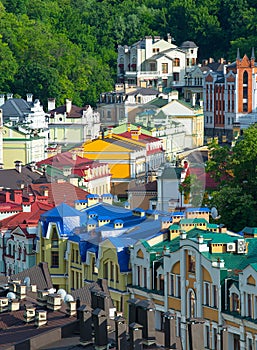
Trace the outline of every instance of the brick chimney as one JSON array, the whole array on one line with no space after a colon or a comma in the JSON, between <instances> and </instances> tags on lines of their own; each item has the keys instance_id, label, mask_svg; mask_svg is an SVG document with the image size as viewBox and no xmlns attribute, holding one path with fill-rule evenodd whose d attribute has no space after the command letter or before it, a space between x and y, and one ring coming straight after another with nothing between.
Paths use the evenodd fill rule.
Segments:
<instances>
[{"instance_id":1,"label":"brick chimney","mask_svg":"<svg viewBox=\"0 0 257 350\"><path fill-rule=\"evenodd\" d=\"M21 204L22 202L22 190L17 190L19 189L15 190L14 191L14 202L17 204Z\"/></svg>"},{"instance_id":2,"label":"brick chimney","mask_svg":"<svg viewBox=\"0 0 257 350\"><path fill-rule=\"evenodd\" d=\"M8 100L13 98L13 94L11 93L7 93L7 100Z\"/></svg>"},{"instance_id":3,"label":"brick chimney","mask_svg":"<svg viewBox=\"0 0 257 350\"><path fill-rule=\"evenodd\" d=\"M4 94L0 94L0 106L2 106L5 102L5 95Z\"/></svg>"},{"instance_id":4,"label":"brick chimney","mask_svg":"<svg viewBox=\"0 0 257 350\"><path fill-rule=\"evenodd\" d=\"M108 128L108 138L112 138L112 128Z\"/></svg>"},{"instance_id":5,"label":"brick chimney","mask_svg":"<svg viewBox=\"0 0 257 350\"><path fill-rule=\"evenodd\" d=\"M131 132L131 124L129 123L127 123L127 131L130 132Z\"/></svg>"}]
</instances>

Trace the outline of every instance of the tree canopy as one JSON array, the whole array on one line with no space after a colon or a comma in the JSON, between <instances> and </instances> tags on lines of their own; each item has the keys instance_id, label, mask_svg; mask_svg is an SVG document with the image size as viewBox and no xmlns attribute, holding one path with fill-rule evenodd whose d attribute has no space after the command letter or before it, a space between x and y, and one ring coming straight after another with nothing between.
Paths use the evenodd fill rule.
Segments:
<instances>
[{"instance_id":1,"label":"tree canopy","mask_svg":"<svg viewBox=\"0 0 257 350\"><path fill-rule=\"evenodd\" d=\"M230 148L220 146L214 143L210 145L210 159L207 163L207 171L216 181L219 189L211 194L211 200L210 204L217 207L220 217L220 222L224 223L228 228L234 231L240 231L246 226L257 226L257 218L256 214L257 208L257 125L251 125L248 129L244 130L243 135L239 137L234 146Z\"/></svg>"},{"instance_id":2,"label":"tree canopy","mask_svg":"<svg viewBox=\"0 0 257 350\"><path fill-rule=\"evenodd\" d=\"M27 92L31 92L45 104L48 97L55 97L58 103L63 103L65 98L72 98L77 105L91 104L95 106L100 92L112 89L116 78L116 68L117 44L130 45L146 35L158 35L165 37L170 32L178 47L184 40L193 40L199 47L200 60L210 57L217 59L223 56L229 60L235 60L237 47L249 54L252 46L257 48L256 26L257 20L256 5L253 0L150 0L43 0L1 0L0 5L0 53L1 63L0 74L1 92L11 92L24 96Z\"/></svg>"}]
</instances>

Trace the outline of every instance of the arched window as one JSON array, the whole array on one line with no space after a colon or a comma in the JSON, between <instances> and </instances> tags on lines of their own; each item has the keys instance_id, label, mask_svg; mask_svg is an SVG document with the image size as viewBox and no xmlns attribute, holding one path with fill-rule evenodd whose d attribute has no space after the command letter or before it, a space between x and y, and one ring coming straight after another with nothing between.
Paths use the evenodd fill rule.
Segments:
<instances>
[{"instance_id":1,"label":"arched window","mask_svg":"<svg viewBox=\"0 0 257 350\"><path fill-rule=\"evenodd\" d=\"M232 310L230 311L234 312L238 312L238 313L240 312L240 308L239 297L236 293L232 293L231 300L231 306Z\"/></svg>"},{"instance_id":2,"label":"arched window","mask_svg":"<svg viewBox=\"0 0 257 350\"><path fill-rule=\"evenodd\" d=\"M187 298L188 302L187 312L188 314L188 318L192 318L196 317L196 300L195 293L191 288L188 292Z\"/></svg>"},{"instance_id":3,"label":"arched window","mask_svg":"<svg viewBox=\"0 0 257 350\"><path fill-rule=\"evenodd\" d=\"M247 71L244 71L243 78L243 112L247 112L248 110L248 75Z\"/></svg>"}]
</instances>

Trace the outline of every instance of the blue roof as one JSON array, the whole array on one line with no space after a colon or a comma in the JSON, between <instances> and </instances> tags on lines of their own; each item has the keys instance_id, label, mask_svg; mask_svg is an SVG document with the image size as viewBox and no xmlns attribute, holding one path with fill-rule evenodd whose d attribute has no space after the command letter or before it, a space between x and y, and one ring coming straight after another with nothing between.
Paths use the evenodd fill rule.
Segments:
<instances>
[{"instance_id":1,"label":"blue roof","mask_svg":"<svg viewBox=\"0 0 257 350\"><path fill-rule=\"evenodd\" d=\"M124 221L120 219L116 219L115 221L114 219L114 224L123 224L124 222Z\"/></svg>"},{"instance_id":2,"label":"blue roof","mask_svg":"<svg viewBox=\"0 0 257 350\"><path fill-rule=\"evenodd\" d=\"M164 216L159 219L163 222L168 221L172 221L172 218L169 216Z\"/></svg>"},{"instance_id":3,"label":"blue roof","mask_svg":"<svg viewBox=\"0 0 257 350\"><path fill-rule=\"evenodd\" d=\"M84 262L86 261L86 256L88 251L92 252L96 254L96 259L98 256L98 245L95 244L89 241L80 241L79 246L80 253L81 257L81 261Z\"/></svg>"},{"instance_id":4,"label":"blue roof","mask_svg":"<svg viewBox=\"0 0 257 350\"><path fill-rule=\"evenodd\" d=\"M56 224L58 231L61 237L69 236L73 234L73 230L77 227L81 227L85 222L87 218L86 215L64 203L63 203L58 206L46 212L40 216L40 218L42 225L42 234L44 238L47 232L48 226L50 222Z\"/></svg>"},{"instance_id":5,"label":"blue roof","mask_svg":"<svg viewBox=\"0 0 257 350\"><path fill-rule=\"evenodd\" d=\"M197 212L195 211L202 212L210 212L210 209L208 208L202 207L198 207L200 208L186 208L186 210L184 211L189 212Z\"/></svg>"},{"instance_id":6,"label":"blue roof","mask_svg":"<svg viewBox=\"0 0 257 350\"><path fill-rule=\"evenodd\" d=\"M109 198L109 197L113 198L113 195L110 193L106 193L101 195L102 198L106 197Z\"/></svg>"},{"instance_id":7,"label":"blue roof","mask_svg":"<svg viewBox=\"0 0 257 350\"><path fill-rule=\"evenodd\" d=\"M87 198L91 198L89 199L94 198L99 198L99 195L97 194L89 194L85 197Z\"/></svg>"},{"instance_id":8,"label":"blue roof","mask_svg":"<svg viewBox=\"0 0 257 350\"><path fill-rule=\"evenodd\" d=\"M185 216L185 213L183 212L173 212L171 216Z\"/></svg>"},{"instance_id":9,"label":"blue roof","mask_svg":"<svg viewBox=\"0 0 257 350\"><path fill-rule=\"evenodd\" d=\"M141 208L137 207L138 208L134 208L133 211L136 212L145 212L145 210Z\"/></svg>"},{"instance_id":10,"label":"blue roof","mask_svg":"<svg viewBox=\"0 0 257 350\"><path fill-rule=\"evenodd\" d=\"M109 241L116 247L118 260L120 271L121 272L127 272L130 270L129 267L130 255L129 246L131 246L134 242L134 240L128 237L119 237L113 238L109 238Z\"/></svg>"},{"instance_id":11,"label":"blue roof","mask_svg":"<svg viewBox=\"0 0 257 350\"><path fill-rule=\"evenodd\" d=\"M80 200L75 200L74 203L86 203L89 201L87 199L84 199Z\"/></svg>"}]
</instances>

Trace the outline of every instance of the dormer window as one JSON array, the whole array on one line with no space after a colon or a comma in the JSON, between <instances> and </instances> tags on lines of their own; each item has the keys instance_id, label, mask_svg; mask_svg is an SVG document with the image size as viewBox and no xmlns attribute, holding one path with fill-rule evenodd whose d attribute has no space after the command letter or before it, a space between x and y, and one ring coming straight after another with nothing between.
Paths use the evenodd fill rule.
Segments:
<instances>
[{"instance_id":1,"label":"dormer window","mask_svg":"<svg viewBox=\"0 0 257 350\"><path fill-rule=\"evenodd\" d=\"M59 241L56 227L53 227L52 238L51 243L51 247L54 248L58 248L59 244Z\"/></svg>"}]
</instances>

